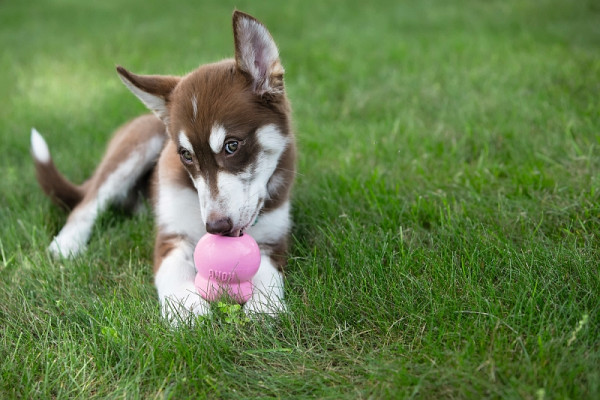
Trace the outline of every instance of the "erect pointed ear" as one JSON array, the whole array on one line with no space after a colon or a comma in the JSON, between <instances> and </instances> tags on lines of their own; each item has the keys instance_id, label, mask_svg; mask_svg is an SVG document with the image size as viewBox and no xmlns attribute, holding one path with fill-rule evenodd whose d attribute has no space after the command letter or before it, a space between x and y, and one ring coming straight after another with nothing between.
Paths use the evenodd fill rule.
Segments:
<instances>
[{"instance_id":1,"label":"erect pointed ear","mask_svg":"<svg viewBox=\"0 0 600 400\"><path fill-rule=\"evenodd\" d=\"M250 79L252 80L254 92L258 95L283 93L283 76L284 70L280 62L278 49L269 32L263 24L251 16L242 12L235 10L233 16L233 24L235 47L235 58L238 69L249 75Z\"/></svg>"},{"instance_id":2,"label":"erect pointed ear","mask_svg":"<svg viewBox=\"0 0 600 400\"><path fill-rule=\"evenodd\" d=\"M167 125L169 116L167 105L169 101L169 96L179 81L179 77L152 75L137 75L130 72L121 66L117 66L117 71L120 78L127 87L156 115Z\"/></svg>"}]
</instances>

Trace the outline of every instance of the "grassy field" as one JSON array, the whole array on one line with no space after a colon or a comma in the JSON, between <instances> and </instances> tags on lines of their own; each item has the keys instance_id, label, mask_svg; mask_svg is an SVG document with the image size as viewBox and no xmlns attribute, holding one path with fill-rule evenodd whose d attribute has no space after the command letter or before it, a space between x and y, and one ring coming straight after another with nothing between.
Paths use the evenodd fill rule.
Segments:
<instances>
[{"instance_id":1,"label":"grassy field","mask_svg":"<svg viewBox=\"0 0 600 400\"><path fill-rule=\"evenodd\" d=\"M598 399L600 395L600 7L596 1L525 0L349 1L223 2L143 1L0 1L0 398L400 398L453 398ZM199 65L233 55L230 15L235 6L265 21L280 46L300 149L299 172L295 190L293 244L285 280L290 313L276 322L248 321L234 308L218 304L212 317L191 328L173 329L161 319L151 276L153 225L150 213L131 218L114 209L100 219L85 255L72 261L52 260L45 250L67 216L52 206L37 187L29 154L29 129L34 126L47 137L57 165L78 183L92 172L114 127L145 110L119 81L113 67L118 63L138 73L184 74Z\"/></svg>"}]
</instances>

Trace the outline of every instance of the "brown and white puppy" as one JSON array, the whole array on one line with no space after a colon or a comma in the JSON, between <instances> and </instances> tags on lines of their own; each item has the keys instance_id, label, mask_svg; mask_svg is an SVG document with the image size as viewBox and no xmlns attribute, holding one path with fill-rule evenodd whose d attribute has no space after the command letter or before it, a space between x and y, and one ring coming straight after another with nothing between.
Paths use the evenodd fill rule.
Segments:
<instances>
[{"instance_id":1,"label":"brown and white puppy","mask_svg":"<svg viewBox=\"0 0 600 400\"><path fill-rule=\"evenodd\" d=\"M33 128L31 140L38 180L45 192L59 205L72 210L65 225L50 244L49 251L58 256L75 256L84 250L97 216L111 204L134 205L142 188L150 187L157 228L154 260L155 282L164 316L173 321L207 313L210 306L194 289L195 270L192 255L196 242L206 233L234 236L247 232L255 238L261 250L261 265L253 281L253 295L243 308L248 312L277 314L285 310L282 269L285 263L290 225L290 194L295 172L295 142L291 126L291 110L284 90L283 71L276 45L264 25L249 15L236 11L232 14L236 58L202 66L183 77L134 74L121 67L116 67L121 80L154 114L140 117L123 126L115 133L99 166L91 178L79 186L72 184L58 172L53 163L45 139Z\"/></svg>"}]
</instances>

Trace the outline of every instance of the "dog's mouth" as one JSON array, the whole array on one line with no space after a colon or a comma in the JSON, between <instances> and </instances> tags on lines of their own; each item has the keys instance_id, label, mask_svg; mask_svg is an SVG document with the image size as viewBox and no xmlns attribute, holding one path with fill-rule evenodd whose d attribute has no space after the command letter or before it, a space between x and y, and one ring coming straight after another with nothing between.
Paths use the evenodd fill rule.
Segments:
<instances>
[{"instance_id":1,"label":"dog's mouth","mask_svg":"<svg viewBox=\"0 0 600 400\"><path fill-rule=\"evenodd\" d=\"M237 229L228 232L224 234L224 236L235 237L239 237L243 235L243 229Z\"/></svg>"},{"instance_id":2,"label":"dog's mouth","mask_svg":"<svg viewBox=\"0 0 600 400\"><path fill-rule=\"evenodd\" d=\"M247 229L255 224L257 220L258 216L260 212L259 208L253 215L249 223L248 223L242 227L237 229L233 229L226 233L225 236L235 237L239 237L243 235Z\"/></svg>"},{"instance_id":3,"label":"dog's mouth","mask_svg":"<svg viewBox=\"0 0 600 400\"><path fill-rule=\"evenodd\" d=\"M207 229L207 232L211 234L223 236L228 237L239 237L243 235L244 231L245 228L231 228L233 229L225 230L221 230Z\"/></svg>"},{"instance_id":4,"label":"dog's mouth","mask_svg":"<svg viewBox=\"0 0 600 400\"><path fill-rule=\"evenodd\" d=\"M240 228L233 228L227 231L219 233L221 236L234 237L238 237L242 236L249 227L255 223L256 217L254 217L250 220L253 222L247 224Z\"/></svg>"},{"instance_id":5,"label":"dog's mouth","mask_svg":"<svg viewBox=\"0 0 600 400\"><path fill-rule=\"evenodd\" d=\"M247 228L254 224L254 222L256 218L253 218L251 223L246 224L244 227L238 229L234 229L230 231L227 235L228 236L234 237L238 237L242 236L245 232Z\"/></svg>"},{"instance_id":6,"label":"dog's mouth","mask_svg":"<svg viewBox=\"0 0 600 400\"><path fill-rule=\"evenodd\" d=\"M243 217L243 219L236 222L234 218L230 217L213 218L208 220L206 223L206 231L212 234L230 237L239 237L243 235L248 228L255 225L262 209L263 200L259 200L259 207L256 207L250 217Z\"/></svg>"}]
</instances>

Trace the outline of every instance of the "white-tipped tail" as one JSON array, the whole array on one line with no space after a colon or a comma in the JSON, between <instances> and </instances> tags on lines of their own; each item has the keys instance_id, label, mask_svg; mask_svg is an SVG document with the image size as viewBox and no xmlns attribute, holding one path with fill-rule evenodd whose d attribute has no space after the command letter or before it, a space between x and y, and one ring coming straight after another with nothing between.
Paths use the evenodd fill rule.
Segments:
<instances>
[{"instance_id":1,"label":"white-tipped tail","mask_svg":"<svg viewBox=\"0 0 600 400\"><path fill-rule=\"evenodd\" d=\"M46 142L40 133L33 127L31 130L31 150L34 158L39 162L44 164L50 162L50 152L48 146Z\"/></svg>"}]
</instances>

